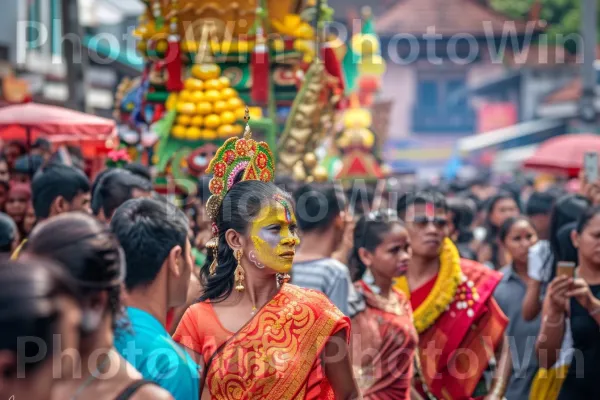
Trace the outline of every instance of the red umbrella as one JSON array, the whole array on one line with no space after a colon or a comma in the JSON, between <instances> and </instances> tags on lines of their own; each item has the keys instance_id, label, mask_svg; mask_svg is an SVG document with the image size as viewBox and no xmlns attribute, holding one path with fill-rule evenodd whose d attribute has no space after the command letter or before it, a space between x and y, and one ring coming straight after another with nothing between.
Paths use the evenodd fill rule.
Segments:
<instances>
[{"instance_id":1,"label":"red umbrella","mask_svg":"<svg viewBox=\"0 0 600 400\"><path fill-rule=\"evenodd\" d=\"M524 167L539 170L556 173L565 174L570 177L577 177L583 166L584 156L586 152L596 152L600 153L600 135L592 134L568 134L552 138L542 143L535 153L524 163Z\"/></svg>"},{"instance_id":2,"label":"red umbrella","mask_svg":"<svg viewBox=\"0 0 600 400\"><path fill-rule=\"evenodd\" d=\"M116 134L116 123L112 120L64 108L34 103L26 103L0 108L0 137L6 141L10 140L33 141L42 136L53 142L105 141L111 136Z\"/></svg>"}]
</instances>

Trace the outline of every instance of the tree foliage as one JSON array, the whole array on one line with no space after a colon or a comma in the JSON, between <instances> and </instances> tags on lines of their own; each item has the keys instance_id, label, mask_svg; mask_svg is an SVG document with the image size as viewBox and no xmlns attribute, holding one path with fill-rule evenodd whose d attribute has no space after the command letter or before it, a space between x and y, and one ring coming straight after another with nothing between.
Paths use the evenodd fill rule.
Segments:
<instances>
[{"instance_id":1,"label":"tree foliage","mask_svg":"<svg viewBox=\"0 0 600 400\"><path fill-rule=\"evenodd\" d=\"M540 19L547 21L548 25L544 32L548 35L549 42L560 43L564 43L564 38L572 34L580 32L580 28L582 0L539 0L541 5ZM490 5L496 10L510 17L515 18L528 19L533 6L538 0L490 0ZM599 22L600 20L600 0L597 0L599 5ZM568 47L572 50L572 40Z\"/></svg>"}]
</instances>

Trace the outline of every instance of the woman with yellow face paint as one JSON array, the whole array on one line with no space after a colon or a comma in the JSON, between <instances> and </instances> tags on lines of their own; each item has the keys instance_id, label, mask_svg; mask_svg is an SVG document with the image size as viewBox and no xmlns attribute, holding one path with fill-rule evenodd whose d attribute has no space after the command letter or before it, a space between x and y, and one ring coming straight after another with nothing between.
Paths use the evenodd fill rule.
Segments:
<instances>
[{"instance_id":1,"label":"woman with yellow face paint","mask_svg":"<svg viewBox=\"0 0 600 400\"><path fill-rule=\"evenodd\" d=\"M186 347L203 367L202 399L258 399L262 400L303 399L354 399L360 396L353 375L348 346L350 322L322 293L297 287L286 282L299 241L293 204L289 195L273 185L273 160L267 145L252 141L248 127L243 139L229 139L218 151L208 170L215 175L210 185L212 196L206 208L213 221L213 241L208 247L214 248L202 270L203 291L198 302L186 311L174 335L174 339Z\"/></svg>"}]
</instances>

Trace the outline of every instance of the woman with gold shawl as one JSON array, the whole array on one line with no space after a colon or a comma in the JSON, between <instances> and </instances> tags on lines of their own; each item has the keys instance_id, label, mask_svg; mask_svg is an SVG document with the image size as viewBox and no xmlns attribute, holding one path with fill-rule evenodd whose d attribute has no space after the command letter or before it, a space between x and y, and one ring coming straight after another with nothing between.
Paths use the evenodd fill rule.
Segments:
<instances>
[{"instance_id":1,"label":"woman with gold shawl","mask_svg":"<svg viewBox=\"0 0 600 400\"><path fill-rule=\"evenodd\" d=\"M203 291L198 302L186 311L174 335L174 339L189 349L199 363L204 365L204 385L201 399L258 399L265 400L320 399L359 399L358 389L354 380L348 347L350 321L321 293L297 287L287 283L296 248L299 243L293 204L289 196L272 183L274 173L273 158L267 144L252 140L248 125L243 139L231 138L218 150L207 171L215 175L210 183L211 197L207 204L207 211L213 222L213 238L208 247L212 249L202 271Z\"/></svg>"}]
</instances>

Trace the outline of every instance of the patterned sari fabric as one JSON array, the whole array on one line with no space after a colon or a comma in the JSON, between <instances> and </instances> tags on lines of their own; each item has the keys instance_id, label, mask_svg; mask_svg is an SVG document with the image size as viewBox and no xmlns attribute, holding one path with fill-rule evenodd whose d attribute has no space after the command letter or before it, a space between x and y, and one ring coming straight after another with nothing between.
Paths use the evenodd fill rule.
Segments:
<instances>
[{"instance_id":1,"label":"patterned sari fabric","mask_svg":"<svg viewBox=\"0 0 600 400\"><path fill-rule=\"evenodd\" d=\"M413 375L413 359L418 340L418 335L413 325L411 307L405 295L398 291L394 291L395 298L387 300L377 296L365 282L361 281L355 284L357 290L364 297L367 308L352 318L352 358L356 377L365 400L399 400L410 399L411 382Z\"/></svg>"},{"instance_id":2,"label":"patterned sari fabric","mask_svg":"<svg viewBox=\"0 0 600 400\"><path fill-rule=\"evenodd\" d=\"M493 357L496 349L503 339L508 320L492 297L493 293L501 278L501 274L473 261L460 259L454 245L448 239L442 249L440 270L435 280L410 293L406 279L399 278L396 286L411 297L416 326L419 333L419 373L424 385L417 383L416 387L424 398L428 398L425 388L436 398L448 400L467 400L473 398Z\"/></svg>"},{"instance_id":3,"label":"patterned sari fabric","mask_svg":"<svg viewBox=\"0 0 600 400\"><path fill-rule=\"evenodd\" d=\"M183 345L202 355L206 363L205 384L212 399L224 400L235 399L262 399L266 400L301 399L333 399L334 395L322 368L321 355L325 345L332 335L344 330L348 341L350 330L350 321L321 293L284 283L278 294L269 302L243 327L234 335L221 326L209 303L199 303L187 310L173 338ZM211 312L207 313L207 305Z\"/></svg>"}]
</instances>

